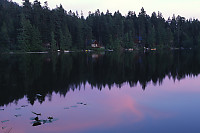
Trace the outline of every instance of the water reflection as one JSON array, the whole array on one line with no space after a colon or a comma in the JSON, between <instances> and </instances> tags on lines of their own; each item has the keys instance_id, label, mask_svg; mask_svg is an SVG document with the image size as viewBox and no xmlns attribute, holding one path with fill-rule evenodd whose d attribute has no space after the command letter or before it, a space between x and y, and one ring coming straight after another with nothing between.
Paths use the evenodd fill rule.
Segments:
<instances>
[{"instance_id":1,"label":"water reflection","mask_svg":"<svg viewBox=\"0 0 200 133\"><path fill-rule=\"evenodd\" d=\"M29 103L27 107L27 98L25 97L18 101L18 104L11 103L7 106L4 106L4 110L0 113L0 120L10 120L4 123L0 123L0 127L7 127L1 130L3 132L11 130L11 132L18 133L50 133L48 132L57 133L64 133L68 132L73 133L110 133L112 132L119 133L123 132L128 133L132 132L147 133L163 132L166 133L175 133L179 132L183 133L192 132L200 132L199 123L199 114L200 108L198 105L200 98L199 82L200 76L194 79L187 77L179 82L175 83L167 78L165 78L162 86L155 86L149 83L145 91L142 90L139 83L132 89L128 83L124 83L120 89L114 85L110 91L108 85L100 91L95 86L92 90L89 83L85 83L85 91L83 83L80 87L82 89L69 90L65 96L53 91L51 95L51 101L48 100L49 98L47 94L41 105L39 100L35 100L33 107ZM49 117L53 117L56 121L44 123ZM14 114L21 114L21 117L15 117ZM41 94L37 96L45 96ZM19 111L15 109L20 108ZM36 123L38 119L39 123Z\"/></svg>"},{"instance_id":2,"label":"water reflection","mask_svg":"<svg viewBox=\"0 0 200 133\"><path fill-rule=\"evenodd\" d=\"M23 54L5 55L1 55L0 62L0 87L1 91L0 96L0 105L2 106L10 103L14 101L16 102L25 96L27 96L29 102L32 104L37 100L41 103L45 100L46 95L51 102L51 94L55 92L65 96L68 91L77 89L81 89L81 85L84 84L89 83L92 88L95 87L101 90L107 86L111 89L115 85L120 88L124 83L128 83L130 87L135 87L139 82L144 91L151 81L154 85L161 84L163 80L166 76L175 81L183 79L187 76L197 76L200 72L200 54L196 51L170 51L168 52L164 52L134 53L126 52L128 53L117 53L113 52L95 54L93 53L82 53L60 54L61 55L53 54Z\"/></svg>"}]
</instances>

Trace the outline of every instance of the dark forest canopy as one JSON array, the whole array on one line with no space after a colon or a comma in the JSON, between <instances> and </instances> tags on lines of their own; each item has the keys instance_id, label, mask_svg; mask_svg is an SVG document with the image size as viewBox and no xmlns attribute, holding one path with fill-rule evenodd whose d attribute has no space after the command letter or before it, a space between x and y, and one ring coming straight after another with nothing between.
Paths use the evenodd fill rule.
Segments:
<instances>
[{"instance_id":1,"label":"dark forest canopy","mask_svg":"<svg viewBox=\"0 0 200 133\"><path fill-rule=\"evenodd\" d=\"M160 12L156 14L154 11L151 15L147 15L143 7L137 16L134 11L129 11L127 16L123 16L118 10L113 14L108 11L104 13L96 9L95 13L91 13L85 18L77 12L75 13L70 10L66 11L61 5L54 9L50 10L46 1L43 7L40 2L36 0L32 3L28 0L24 0L22 6L20 6L16 3L5 0L0 0L0 51L10 50L33 51L42 51L47 50L56 51L54 50L85 49L90 47L92 40L96 40L99 44L107 49L139 48L145 47L156 48L179 48L183 47L186 48L197 47L200 43L200 22L196 19L191 19L187 20L183 17L179 16L174 16L166 21Z\"/></svg>"}]
</instances>

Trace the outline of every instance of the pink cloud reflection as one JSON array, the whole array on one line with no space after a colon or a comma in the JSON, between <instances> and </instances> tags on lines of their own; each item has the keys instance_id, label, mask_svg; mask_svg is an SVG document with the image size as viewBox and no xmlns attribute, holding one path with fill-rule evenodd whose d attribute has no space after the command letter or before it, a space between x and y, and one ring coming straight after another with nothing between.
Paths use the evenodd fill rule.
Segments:
<instances>
[{"instance_id":1,"label":"pink cloud reflection","mask_svg":"<svg viewBox=\"0 0 200 133\"><path fill-rule=\"evenodd\" d=\"M127 114L133 116L131 117L130 118L131 122L136 122L141 121L144 117L144 116L141 111L137 109L137 105L135 101L130 96L126 95L122 95L122 96L118 93L112 94L114 93L108 93L107 92L102 95L101 93L100 96L96 96L96 99L94 107L91 107L91 112L78 113L70 112L69 113L71 114L66 117L66 120L62 119L61 119L57 122L55 122L59 125L52 128L50 127L42 129L46 132L55 132L57 131L62 132L66 131L67 132L80 132L84 130L88 130L92 128L97 128L101 127L106 128L111 128L117 125L122 123L123 119L123 114ZM74 98L79 97L80 97L80 93L78 96L75 93Z\"/></svg>"},{"instance_id":2,"label":"pink cloud reflection","mask_svg":"<svg viewBox=\"0 0 200 133\"><path fill-rule=\"evenodd\" d=\"M64 121L60 120L59 122L59 126L54 127L53 129L50 127L44 130L48 131L52 131L57 132L55 131L78 132L85 131L92 129L97 129L101 127L107 129L123 124L124 121L129 122L133 124L134 123L140 122L144 120L146 115L148 115L152 117L152 119L165 118L171 116L166 113L163 113L147 107L144 107L140 105L135 101L131 95L125 94L118 90L114 90L110 91L105 90L103 91L98 93L92 97L91 96L91 100L96 100L92 103L96 103L94 104L89 107L90 108L89 112L78 112L75 113L71 111L69 116L67 116L68 120ZM75 99L79 99L83 95L79 93L73 93L71 97ZM123 116L129 116L127 117L123 118L125 117Z\"/></svg>"},{"instance_id":3,"label":"pink cloud reflection","mask_svg":"<svg viewBox=\"0 0 200 133\"><path fill-rule=\"evenodd\" d=\"M105 129L114 128L118 126L118 125L122 126L128 123L134 124L135 123L141 122L145 120L147 116L153 119L160 119L170 117L172 116L169 113L158 110L143 103L146 100L151 100L151 96L149 97L144 95L142 90L137 85L137 89L133 89L125 85L120 91L118 88L113 87L111 91L107 88L103 89L101 92L95 88L96 89L77 90L68 93L65 98L60 96L59 94L53 94L53 99L50 103L47 99L41 106L36 103L32 108L31 106L27 107L27 112L24 112L23 118L24 117L28 119L25 121L20 121L16 122L14 127L15 129L15 133L26 133L24 132L33 133L43 133L47 132L50 133L54 133L58 132L59 133L70 132L70 133L74 132L76 133L89 130L93 130L101 128ZM29 111L36 111L45 113L45 118L51 114L60 120L54 122L54 123L42 125L37 127L32 127L29 118L33 116ZM87 106L82 106L80 105L76 108L70 108L70 110L64 110L64 107L69 106L75 104L80 101L83 101L87 103Z\"/></svg>"}]
</instances>

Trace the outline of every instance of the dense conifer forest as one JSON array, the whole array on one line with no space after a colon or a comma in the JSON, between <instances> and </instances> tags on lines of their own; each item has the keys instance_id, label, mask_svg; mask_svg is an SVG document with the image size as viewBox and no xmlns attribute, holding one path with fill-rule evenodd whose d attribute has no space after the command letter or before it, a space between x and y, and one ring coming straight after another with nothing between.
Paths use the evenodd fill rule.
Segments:
<instances>
[{"instance_id":1,"label":"dense conifer forest","mask_svg":"<svg viewBox=\"0 0 200 133\"><path fill-rule=\"evenodd\" d=\"M97 41L99 45L104 47L107 49L121 49L132 48L137 49L145 47L152 48L192 48L200 45L200 22L196 19L186 19L180 16L174 16L165 20L160 12L156 13L154 11L151 15L147 15L143 7L138 15L133 11L129 11L125 17L118 10L113 14L108 11L104 13L97 10L93 13L89 12L88 16L85 18L82 13L75 13L68 9L66 11L61 5L56 7L55 9L49 9L47 1L43 4L36 0L32 3L28 0L24 0L22 7L12 1L0 0L0 51L44 51L48 50L50 51L76 49L86 49L90 47L93 40Z\"/></svg>"}]
</instances>

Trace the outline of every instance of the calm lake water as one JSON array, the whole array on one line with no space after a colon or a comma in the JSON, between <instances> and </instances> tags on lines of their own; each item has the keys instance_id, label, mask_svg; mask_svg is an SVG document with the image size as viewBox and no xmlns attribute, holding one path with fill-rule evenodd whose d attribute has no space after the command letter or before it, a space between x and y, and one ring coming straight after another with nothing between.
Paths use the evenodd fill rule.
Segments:
<instances>
[{"instance_id":1,"label":"calm lake water","mask_svg":"<svg viewBox=\"0 0 200 133\"><path fill-rule=\"evenodd\" d=\"M0 133L134 133L200 133L200 65L200 52L190 51L171 51L165 52L132 53L130 52L120 53L111 52L99 53L78 53L56 54L22 54L0 55Z\"/></svg>"}]
</instances>

